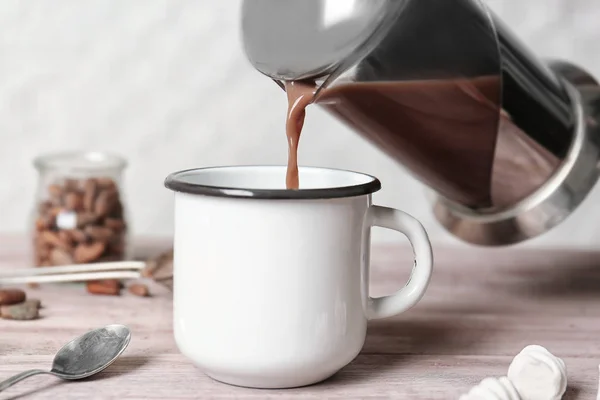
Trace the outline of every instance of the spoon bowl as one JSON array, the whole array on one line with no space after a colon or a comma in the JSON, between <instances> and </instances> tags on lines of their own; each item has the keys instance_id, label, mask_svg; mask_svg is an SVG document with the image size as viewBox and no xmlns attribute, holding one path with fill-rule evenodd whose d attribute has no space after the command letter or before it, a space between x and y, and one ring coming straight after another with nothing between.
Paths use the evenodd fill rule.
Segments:
<instances>
[{"instance_id":1,"label":"spoon bowl","mask_svg":"<svg viewBox=\"0 0 600 400\"><path fill-rule=\"evenodd\" d=\"M40 374L49 374L65 380L75 380L87 378L103 370L113 363L126 349L131 339L131 332L125 325L110 325L93 330L69 342L58 351L54 358L51 371L38 369L26 371L16 375L0 383L0 391L1 391L28 377Z\"/></svg>"},{"instance_id":2,"label":"spoon bowl","mask_svg":"<svg viewBox=\"0 0 600 400\"><path fill-rule=\"evenodd\" d=\"M131 339L131 334L128 328L122 325L109 325L102 328L91 331L71 341L62 347L57 353L54 359L51 372L63 379L73 380L86 378L103 370L113 363L124 351L127 347Z\"/></svg>"}]
</instances>

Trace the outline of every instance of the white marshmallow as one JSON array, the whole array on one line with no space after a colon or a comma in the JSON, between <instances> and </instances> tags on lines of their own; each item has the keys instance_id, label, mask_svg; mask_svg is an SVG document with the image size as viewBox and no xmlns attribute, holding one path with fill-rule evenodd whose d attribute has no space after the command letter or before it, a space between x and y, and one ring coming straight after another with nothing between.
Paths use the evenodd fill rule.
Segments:
<instances>
[{"instance_id":1,"label":"white marshmallow","mask_svg":"<svg viewBox=\"0 0 600 400\"><path fill-rule=\"evenodd\" d=\"M520 400L519 394L513 385L507 377L502 377L498 378L486 378L480 382L477 386L473 387L468 393L461 396L458 400Z\"/></svg>"},{"instance_id":2,"label":"white marshmallow","mask_svg":"<svg viewBox=\"0 0 600 400\"><path fill-rule=\"evenodd\" d=\"M555 356L542 346L532 345L524 348L513 360L508 370L508 377L516 388L520 395L522 400L557 400L561 399L566 390L567 384L567 375L565 363L559 358Z\"/></svg>"}]
</instances>

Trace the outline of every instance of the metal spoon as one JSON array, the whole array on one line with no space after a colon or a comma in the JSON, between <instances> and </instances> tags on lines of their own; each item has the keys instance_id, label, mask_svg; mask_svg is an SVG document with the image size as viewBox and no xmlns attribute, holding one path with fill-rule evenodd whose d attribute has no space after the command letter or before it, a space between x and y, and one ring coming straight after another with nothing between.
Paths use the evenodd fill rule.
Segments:
<instances>
[{"instance_id":1,"label":"metal spoon","mask_svg":"<svg viewBox=\"0 0 600 400\"><path fill-rule=\"evenodd\" d=\"M128 328L122 325L109 325L89 332L73 340L61 348L54 357L51 371L35 369L20 373L0 383L0 391L4 390L18 382L29 377L40 374L49 374L65 380L74 380L86 378L103 370L113 363L123 352L130 342L131 334Z\"/></svg>"}]
</instances>

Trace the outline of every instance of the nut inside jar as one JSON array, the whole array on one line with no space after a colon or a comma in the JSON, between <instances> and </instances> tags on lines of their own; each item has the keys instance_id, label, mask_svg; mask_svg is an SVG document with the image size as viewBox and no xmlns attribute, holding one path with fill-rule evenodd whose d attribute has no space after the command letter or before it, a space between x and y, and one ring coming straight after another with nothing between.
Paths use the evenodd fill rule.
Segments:
<instances>
[{"instance_id":1,"label":"nut inside jar","mask_svg":"<svg viewBox=\"0 0 600 400\"><path fill-rule=\"evenodd\" d=\"M78 171L83 177L72 178L67 172L63 175L52 168L42 168L36 162L41 175L37 209L35 213L35 224L33 242L35 265L40 267L93 262L120 261L127 258L127 225L122 197L117 180L121 170L115 167L107 177L92 169L95 165L92 158L85 174ZM79 159L86 155L78 155Z\"/></svg>"}]
</instances>

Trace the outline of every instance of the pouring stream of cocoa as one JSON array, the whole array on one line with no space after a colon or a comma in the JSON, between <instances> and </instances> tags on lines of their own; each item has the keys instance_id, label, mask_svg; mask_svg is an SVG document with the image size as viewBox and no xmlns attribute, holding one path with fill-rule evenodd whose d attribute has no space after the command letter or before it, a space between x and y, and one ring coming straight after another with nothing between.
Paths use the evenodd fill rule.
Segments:
<instances>
[{"instance_id":1,"label":"pouring stream of cocoa","mask_svg":"<svg viewBox=\"0 0 600 400\"><path fill-rule=\"evenodd\" d=\"M293 81L289 81L284 83L288 101L288 110L286 122L286 133L288 144L288 161L286 179L286 189L299 190L298 156L298 144L304 123L306 112L306 107L313 102L315 96L316 90L315 84L305 82Z\"/></svg>"}]
</instances>

